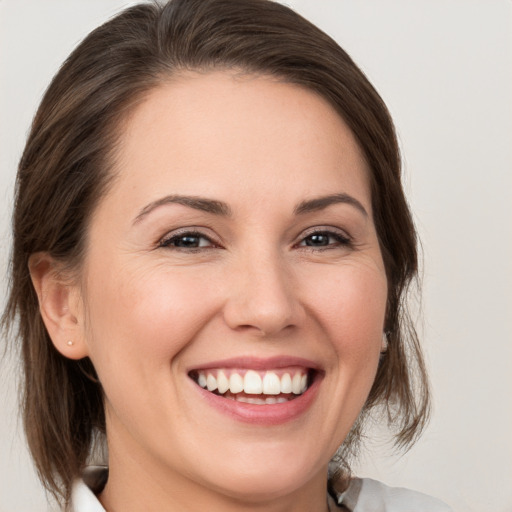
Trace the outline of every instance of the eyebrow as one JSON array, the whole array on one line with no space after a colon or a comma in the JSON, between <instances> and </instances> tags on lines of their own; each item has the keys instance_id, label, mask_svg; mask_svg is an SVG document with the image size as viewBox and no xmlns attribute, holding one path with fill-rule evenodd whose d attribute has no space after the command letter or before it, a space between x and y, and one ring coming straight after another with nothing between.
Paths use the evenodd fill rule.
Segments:
<instances>
[{"instance_id":1,"label":"eyebrow","mask_svg":"<svg viewBox=\"0 0 512 512\"><path fill-rule=\"evenodd\" d=\"M294 210L295 215L300 215L321 210L331 205L341 203L351 205L361 212L366 217L368 217L368 213L361 203L356 198L344 193L339 193L315 198L301 202Z\"/></svg>"},{"instance_id":2,"label":"eyebrow","mask_svg":"<svg viewBox=\"0 0 512 512\"><path fill-rule=\"evenodd\" d=\"M173 195L169 195L153 202L144 207L137 216L134 221L134 224L139 222L150 213L150 212L163 205L170 204L179 204L198 210L220 216L231 216L232 214L230 207L225 202L195 196Z\"/></svg>"},{"instance_id":3,"label":"eyebrow","mask_svg":"<svg viewBox=\"0 0 512 512\"><path fill-rule=\"evenodd\" d=\"M227 217L232 216L232 211L227 203L220 201L196 196L174 195L168 195L149 204L143 208L134 220L134 224L138 223L151 212L162 205L173 204L179 204L201 211L215 215ZM350 195L343 193L339 193L303 201L294 208L294 215L301 215L317 211L324 209L333 204L347 204L356 208L367 217L368 213L360 202Z\"/></svg>"}]
</instances>

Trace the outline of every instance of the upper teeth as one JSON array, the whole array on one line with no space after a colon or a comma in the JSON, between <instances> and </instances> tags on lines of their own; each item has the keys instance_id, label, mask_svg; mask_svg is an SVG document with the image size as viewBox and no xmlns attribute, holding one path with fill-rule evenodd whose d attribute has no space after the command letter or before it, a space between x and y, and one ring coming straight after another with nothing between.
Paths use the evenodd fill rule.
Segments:
<instances>
[{"instance_id":1,"label":"upper teeth","mask_svg":"<svg viewBox=\"0 0 512 512\"><path fill-rule=\"evenodd\" d=\"M283 373L281 377L274 371L259 372L252 370L243 371L215 370L198 371L197 383L202 387L212 391L216 390L223 395L228 391L234 394L243 392L247 394L260 394L271 395L288 394L292 393L298 395L304 393L308 386L308 381L307 374L305 369L301 369Z\"/></svg>"}]
</instances>

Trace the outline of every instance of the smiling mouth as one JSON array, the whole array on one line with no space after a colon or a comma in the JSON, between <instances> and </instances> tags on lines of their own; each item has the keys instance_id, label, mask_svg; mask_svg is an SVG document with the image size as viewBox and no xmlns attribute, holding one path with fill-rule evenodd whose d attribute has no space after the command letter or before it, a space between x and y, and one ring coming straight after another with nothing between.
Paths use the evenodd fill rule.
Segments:
<instances>
[{"instance_id":1,"label":"smiling mouth","mask_svg":"<svg viewBox=\"0 0 512 512\"><path fill-rule=\"evenodd\" d=\"M194 370L189 373L190 378L200 387L214 394L234 401L258 405L271 405L285 403L295 399L305 393L313 381L315 370L302 367L289 368L261 371L249 369L239 369L225 368L198 370Z\"/></svg>"}]
</instances>

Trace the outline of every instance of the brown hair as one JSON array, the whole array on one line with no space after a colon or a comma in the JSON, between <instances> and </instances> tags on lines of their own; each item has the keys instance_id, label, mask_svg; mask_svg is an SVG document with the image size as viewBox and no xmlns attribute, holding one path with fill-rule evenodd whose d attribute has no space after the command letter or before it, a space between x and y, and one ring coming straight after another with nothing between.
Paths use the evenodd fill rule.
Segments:
<instances>
[{"instance_id":1,"label":"brown hair","mask_svg":"<svg viewBox=\"0 0 512 512\"><path fill-rule=\"evenodd\" d=\"M358 422L337 455L341 465L336 477L349 475L347 461L358 440L365 415L376 406L384 405L389 425L396 427L396 444L402 447L410 446L424 425L429 408L427 379L417 337L405 312L404 296L408 286L417 273L416 234L401 185L400 154L392 121L384 102L349 56L327 35L285 6L266 0L172 0L164 5L153 3L131 7L89 34L67 59L51 83L36 114L18 170L13 221L14 241L11 265L10 297L3 317L4 328L17 330L24 365L23 416L28 443L41 480L54 495L69 499L72 480L80 474L89 457L96 434L105 432L102 390L89 359L70 361L58 353L45 330L28 270L28 257L43 250L68 268L79 272L88 222L96 205L112 183L112 166L120 124L146 92L183 70L233 69L272 76L308 88L326 98L355 134L369 164L374 218L387 273L389 289L385 327L389 345L379 367L374 384Z\"/></svg>"}]
</instances>

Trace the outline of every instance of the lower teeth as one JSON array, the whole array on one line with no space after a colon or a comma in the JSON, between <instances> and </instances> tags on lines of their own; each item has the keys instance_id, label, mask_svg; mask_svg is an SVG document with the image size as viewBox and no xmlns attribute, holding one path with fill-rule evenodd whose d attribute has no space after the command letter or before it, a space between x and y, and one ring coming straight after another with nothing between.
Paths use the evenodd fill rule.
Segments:
<instances>
[{"instance_id":1,"label":"lower teeth","mask_svg":"<svg viewBox=\"0 0 512 512\"><path fill-rule=\"evenodd\" d=\"M292 400L297 397L294 395L268 396L261 396L254 395L252 396L244 394L238 394L234 395L229 393L222 395L215 393L227 399L244 403L260 405L279 404L288 402Z\"/></svg>"},{"instance_id":2,"label":"lower teeth","mask_svg":"<svg viewBox=\"0 0 512 512\"><path fill-rule=\"evenodd\" d=\"M239 402L251 404L263 405L272 404L276 404L285 403L289 401L290 399L283 397L271 397L261 398L257 397L237 396L231 397L225 397Z\"/></svg>"}]
</instances>

